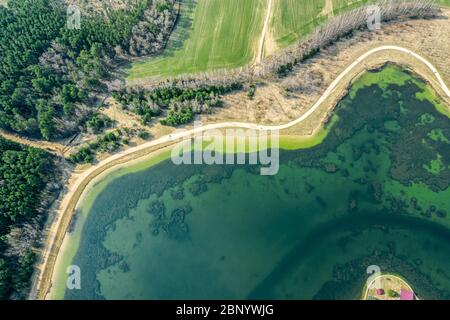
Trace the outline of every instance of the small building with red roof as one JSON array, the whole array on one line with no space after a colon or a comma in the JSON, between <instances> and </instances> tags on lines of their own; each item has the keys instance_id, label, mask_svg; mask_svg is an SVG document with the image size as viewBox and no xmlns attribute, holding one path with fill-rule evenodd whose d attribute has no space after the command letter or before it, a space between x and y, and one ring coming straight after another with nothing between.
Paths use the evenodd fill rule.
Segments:
<instances>
[{"instance_id":1,"label":"small building with red roof","mask_svg":"<svg viewBox=\"0 0 450 320\"><path fill-rule=\"evenodd\" d=\"M409 290L401 289L400 298L400 300L414 300L414 294L413 292Z\"/></svg>"},{"instance_id":2,"label":"small building with red roof","mask_svg":"<svg viewBox=\"0 0 450 320\"><path fill-rule=\"evenodd\" d=\"M385 293L385 291L384 290L380 288L381 289L377 289L376 291L377 295L384 295Z\"/></svg>"}]
</instances>

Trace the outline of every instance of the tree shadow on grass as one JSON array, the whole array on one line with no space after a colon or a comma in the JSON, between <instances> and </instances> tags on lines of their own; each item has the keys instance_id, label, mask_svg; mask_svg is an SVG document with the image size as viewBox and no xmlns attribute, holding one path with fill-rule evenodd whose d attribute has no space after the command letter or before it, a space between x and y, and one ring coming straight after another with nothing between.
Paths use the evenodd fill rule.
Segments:
<instances>
[{"instance_id":1,"label":"tree shadow on grass","mask_svg":"<svg viewBox=\"0 0 450 320\"><path fill-rule=\"evenodd\" d=\"M132 61L121 62L121 66L120 71L116 71L116 76L123 80L129 76L132 67L134 63L143 63L157 59L164 59L174 57L177 52L183 49L186 41L190 38L190 34L193 23L193 18L197 3L198 0L180 0L181 5L180 14L175 27L167 42L166 46L162 53L148 56L144 56L137 58Z\"/></svg>"},{"instance_id":2,"label":"tree shadow on grass","mask_svg":"<svg viewBox=\"0 0 450 320\"><path fill-rule=\"evenodd\" d=\"M197 3L197 0L182 0L181 3L182 8L176 25L174 30L169 39L166 47L163 53L159 57L165 58L174 56L176 52L182 49L189 38L193 23L193 18Z\"/></svg>"}]
</instances>

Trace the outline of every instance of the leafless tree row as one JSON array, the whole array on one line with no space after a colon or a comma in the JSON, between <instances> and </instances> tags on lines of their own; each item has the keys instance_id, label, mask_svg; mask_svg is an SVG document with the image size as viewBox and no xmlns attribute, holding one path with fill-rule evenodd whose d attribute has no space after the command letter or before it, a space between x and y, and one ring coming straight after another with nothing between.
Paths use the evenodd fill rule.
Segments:
<instances>
[{"instance_id":1,"label":"leafless tree row","mask_svg":"<svg viewBox=\"0 0 450 320\"><path fill-rule=\"evenodd\" d=\"M248 66L233 70L217 70L201 74L183 75L152 86L152 88L162 88L166 87L177 86L194 89L201 87L210 86L214 85L218 86L222 85L227 86L237 82L244 83L248 83L263 78L275 75L284 66L292 67L310 56L322 48L326 47L340 38L349 34L353 31L359 29L366 28L369 20L368 5L366 5L342 14L330 20L306 38L301 40L294 45L285 49L281 52L268 58L264 59L260 66ZM435 0L381 0L372 5L378 6L381 19L381 22L391 21L401 17L410 18L429 18L437 16L440 11Z\"/></svg>"},{"instance_id":2,"label":"leafless tree row","mask_svg":"<svg viewBox=\"0 0 450 320\"><path fill-rule=\"evenodd\" d=\"M365 6L352 10L332 19L324 25L320 27L311 35L306 39L287 49L277 55L270 57L263 62L258 75L263 76L269 73L275 73L281 66L290 64L294 65L300 62L314 52L334 42L344 36L357 29L366 28L369 21L368 10L368 6ZM400 17L413 18L435 17L438 13L439 9L434 0L380 0L375 4L380 10L380 17L382 22L390 21Z\"/></svg>"}]
</instances>

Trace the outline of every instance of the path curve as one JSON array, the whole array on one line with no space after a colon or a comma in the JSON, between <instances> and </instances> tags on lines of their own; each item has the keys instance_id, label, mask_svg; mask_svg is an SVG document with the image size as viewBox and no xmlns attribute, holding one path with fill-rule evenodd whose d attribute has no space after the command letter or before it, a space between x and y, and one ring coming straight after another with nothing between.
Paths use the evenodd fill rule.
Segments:
<instances>
[{"instance_id":1,"label":"path curve","mask_svg":"<svg viewBox=\"0 0 450 320\"><path fill-rule=\"evenodd\" d=\"M52 142L41 140L34 140L12 133L6 131L0 128L0 136L4 138L13 142L32 147L46 150L48 152L55 154L59 156L63 156L65 152L66 152L68 148L62 144L57 142Z\"/></svg>"},{"instance_id":2,"label":"path curve","mask_svg":"<svg viewBox=\"0 0 450 320\"><path fill-rule=\"evenodd\" d=\"M318 100L305 114L294 120L283 125L271 126L251 123L229 122L205 125L197 128L167 135L157 139L112 156L104 160L82 173L63 199L61 203L59 214L54 223L55 233L49 236L48 243L43 254L43 274L39 277L37 286L38 298L45 299L51 284L51 280L57 256L65 234L66 233L67 223L63 218L68 214L70 218L73 212L68 212L73 200L78 201L90 181L96 177L103 167L110 168L109 165L122 158L130 155L150 148L175 142L208 130L232 128L243 128L264 131L283 130L294 126L302 122L315 112L319 107L336 89L341 80L358 65L373 54L383 51L391 50L405 53L412 56L427 66L432 72L438 81L445 94L450 98L450 90L437 70L428 60L410 50L399 46L385 45L370 50L358 58L341 73L330 85ZM61 221L65 221L64 229L61 229ZM78 189L82 189L78 194L78 200L76 196Z\"/></svg>"},{"instance_id":3,"label":"path curve","mask_svg":"<svg viewBox=\"0 0 450 320\"><path fill-rule=\"evenodd\" d=\"M368 282L365 292L363 300L367 300L368 294L371 287L373 283L377 280L381 278L386 277L394 278L405 284L405 285L409 290L413 292L415 297L418 299L418 298L410 284L408 283L403 279L398 276L391 274L384 274L376 276L372 279L370 279L370 282Z\"/></svg>"}]
</instances>

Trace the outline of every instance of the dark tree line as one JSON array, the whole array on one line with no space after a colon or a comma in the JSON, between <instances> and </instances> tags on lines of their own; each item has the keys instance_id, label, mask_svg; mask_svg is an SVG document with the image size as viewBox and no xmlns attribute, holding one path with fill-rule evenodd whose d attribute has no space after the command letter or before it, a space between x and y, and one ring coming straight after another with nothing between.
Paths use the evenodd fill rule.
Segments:
<instances>
[{"instance_id":1,"label":"dark tree line","mask_svg":"<svg viewBox=\"0 0 450 320\"><path fill-rule=\"evenodd\" d=\"M54 179L54 160L50 154L38 149L22 146L4 139L0 137L0 263L0 299L19 298L26 294L35 259L35 254L31 249L38 240L42 209L42 205L45 201L45 191Z\"/></svg>"},{"instance_id":2,"label":"dark tree line","mask_svg":"<svg viewBox=\"0 0 450 320\"><path fill-rule=\"evenodd\" d=\"M0 46L1 50L0 61L0 125L4 128L19 132L35 135L39 133L38 118L43 116L45 104L39 104L39 98L51 94L51 90L59 80L38 67L39 57L48 47L53 39L59 35L60 30L64 24L64 17L53 8L48 0L11 0L8 4L8 8L0 7ZM34 81L38 82L34 88ZM41 78L45 76L45 80Z\"/></svg>"},{"instance_id":3,"label":"dark tree line","mask_svg":"<svg viewBox=\"0 0 450 320\"><path fill-rule=\"evenodd\" d=\"M95 140L85 144L79 148L76 152L72 153L68 158L69 162L76 164L93 163L96 159L96 153L100 152L107 153L113 152L115 151L124 145L128 145L131 137L137 136L142 139L146 139L149 137L149 133L146 131L127 128L120 128L98 136Z\"/></svg>"},{"instance_id":4,"label":"dark tree line","mask_svg":"<svg viewBox=\"0 0 450 320\"><path fill-rule=\"evenodd\" d=\"M120 57L151 53L140 44L140 37L167 38L170 24L175 19L172 15L174 0L140 0L125 9L110 10L82 18L81 29L69 29L66 24L66 8L63 2L56 0L10 0L7 7L0 7L0 46L2 54L0 56L0 127L22 134L49 140L67 136L80 130L80 122L93 112L92 108L98 101L98 94L107 91L107 82ZM146 26L141 31L140 26Z\"/></svg>"},{"instance_id":5,"label":"dark tree line","mask_svg":"<svg viewBox=\"0 0 450 320\"><path fill-rule=\"evenodd\" d=\"M242 84L238 82L222 85L201 86L195 89L187 87L180 83L176 82L169 86L160 87L150 90L139 88L128 88L113 92L113 97L126 109L141 116L143 124L147 124L155 117L161 115L163 111L167 111L167 117L159 122L164 125L177 126L191 122L196 114L206 113L210 112L212 108L221 106L220 96L229 92L242 89Z\"/></svg>"}]
</instances>

